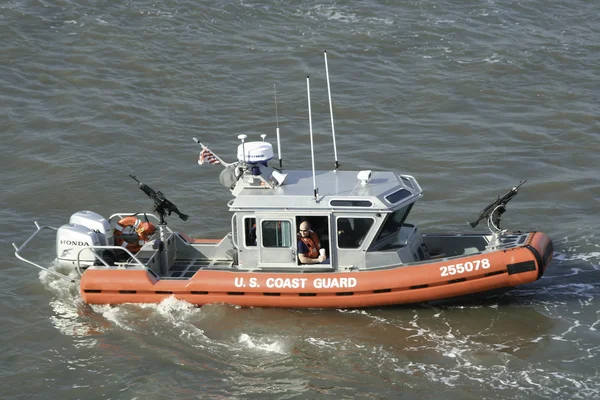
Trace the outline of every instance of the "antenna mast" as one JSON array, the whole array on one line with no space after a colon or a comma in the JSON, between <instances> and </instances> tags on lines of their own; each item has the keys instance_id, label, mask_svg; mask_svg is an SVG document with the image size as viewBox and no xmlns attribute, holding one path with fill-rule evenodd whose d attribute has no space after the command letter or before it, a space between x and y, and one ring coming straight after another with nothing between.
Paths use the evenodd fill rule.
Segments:
<instances>
[{"instance_id":1,"label":"antenna mast","mask_svg":"<svg viewBox=\"0 0 600 400\"><path fill-rule=\"evenodd\" d=\"M277 128L276 126L277 145L279 161L279 167L282 168L282 158L280 144L280 132L278 118L278 109L277 105L276 88L274 83L274 94L276 113L276 120Z\"/></svg>"},{"instance_id":2,"label":"antenna mast","mask_svg":"<svg viewBox=\"0 0 600 400\"><path fill-rule=\"evenodd\" d=\"M243 165L246 165L246 155L244 142L247 137L247 135L243 134L241 134L236 137L240 140L241 140L243 157Z\"/></svg>"},{"instance_id":3,"label":"antenna mast","mask_svg":"<svg viewBox=\"0 0 600 400\"><path fill-rule=\"evenodd\" d=\"M326 71L327 82L329 102L330 113L331 123L333 142L335 162L335 172L339 167L338 158L337 154L336 143L334 123L334 118L333 116L332 103L330 85L329 74L328 70L327 55L326 51L324 51L324 55Z\"/></svg>"},{"instance_id":4,"label":"antenna mast","mask_svg":"<svg viewBox=\"0 0 600 400\"><path fill-rule=\"evenodd\" d=\"M309 76L307 76L307 86L308 100L309 122L309 131L310 135L311 153L312 166L313 178L313 188L315 200L317 199L318 191L316 184L315 166L314 155L313 135L312 124L311 110L310 91Z\"/></svg>"}]
</instances>

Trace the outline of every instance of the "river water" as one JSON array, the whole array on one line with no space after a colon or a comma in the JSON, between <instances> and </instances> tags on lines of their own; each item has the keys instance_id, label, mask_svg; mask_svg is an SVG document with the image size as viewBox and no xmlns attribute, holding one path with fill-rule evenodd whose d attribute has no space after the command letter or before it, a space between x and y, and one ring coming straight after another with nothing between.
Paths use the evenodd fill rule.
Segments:
<instances>
[{"instance_id":1,"label":"river water","mask_svg":"<svg viewBox=\"0 0 600 400\"><path fill-rule=\"evenodd\" d=\"M600 234L599 150L600 146L600 2L587 0L469 1L244 1L226 2L166 1L7 0L0 5L0 70L1 264L0 397L4 399L83 398L87 399L204 398L259 399L350 398L371 399L600 399ZM81 301L77 286L17 261L10 242L22 243L35 228L33 222L60 227L76 211L89 209L104 215L149 209L150 203L127 175L131 173L163 193L191 218L185 223L171 217L171 227L197 237L223 237L229 228L228 191L218 183L218 166L197 166L198 146L191 140L194 135L225 160L234 160L238 133L255 140L263 133L275 144L275 129L279 120L284 168L310 168L306 76L310 75L316 168L333 169L334 161L323 54L328 53L338 156L342 169L394 170L416 176L426 193L408 219L423 231L472 231L468 224L493 197L528 179L502 219L507 229L545 231L555 242L555 256L542 280L510 291L450 304L426 304L358 310L296 310L240 308L216 304L198 308L171 298L158 305L88 306ZM55 256L52 234L35 241L26 254L49 268Z\"/></svg>"}]
</instances>

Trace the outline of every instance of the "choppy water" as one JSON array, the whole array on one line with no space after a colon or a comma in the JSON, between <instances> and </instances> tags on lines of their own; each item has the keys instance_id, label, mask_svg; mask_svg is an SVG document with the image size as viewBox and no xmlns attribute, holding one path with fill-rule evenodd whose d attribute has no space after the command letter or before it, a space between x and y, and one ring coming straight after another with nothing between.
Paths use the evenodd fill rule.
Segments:
<instances>
[{"instance_id":1,"label":"choppy water","mask_svg":"<svg viewBox=\"0 0 600 400\"><path fill-rule=\"evenodd\" d=\"M0 84L1 254L0 398L223 398L600 399L600 310L599 182L600 114L600 4L596 1L519 1L299 2L90 1L11 1L0 4ZM220 237L229 227L228 191L219 185L216 168L196 165L198 146L190 140L195 135L225 159L231 159L240 132L256 139L261 132L275 138L273 87L276 83L284 163L289 169L310 165L305 76L310 75L317 169L331 169L334 165L322 50L328 50L338 153L342 168L392 169L417 176L426 193L409 220L428 230L462 231L487 202L523 179L529 180L505 213L504 224L511 229L542 230L554 239L556 255L542 280L504 294L452 305L421 305L362 310L302 310L240 309L220 304L198 308L173 300L150 306L91 307L82 303L76 287L16 261L10 242L22 242L34 228L33 220L60 227L75 210L90 209L103 214L144 209L149 205L127 176L130 172L169 196L191 220L173 226L198 237ZM50 266L55 254L50 234L27 253Z\"/></svg>"}]
</instances>

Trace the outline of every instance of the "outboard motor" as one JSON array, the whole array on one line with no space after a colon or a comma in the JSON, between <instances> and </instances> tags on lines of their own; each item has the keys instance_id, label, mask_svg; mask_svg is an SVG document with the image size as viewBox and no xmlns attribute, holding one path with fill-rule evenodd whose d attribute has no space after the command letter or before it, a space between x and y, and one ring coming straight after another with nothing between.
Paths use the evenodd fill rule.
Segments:
<instances>
[{"instance_id":1,"label":"outboard motor","mask_svg":"<svg viewBox=\"0 0 600 400\"><path fill-rule=\"evenodd\" d=\"M108 221L100 215L91 211L80 211L73 214L68 223L60 227L57 232L56 243L57 258L59 265L69 267L77 267L77 256L82 248L93 246L105 246L114 244L114 240L112 230ZM83 250L79 256L80 266L84 268L94 264L97 260L92 250ZM110 250L96 250L97 254L103 258L105 252L110 252Z\"/></svg>"},{"instance_id":2,"label":"outboard motor","mask_svg":"<svg viewBox=\"0 0 600 400\"><path fill-rule=\"evenodd\" d=\"M107 219L96 213L91 211L80 211L73 214L70 218L69 223L84 226L92 230L97 233L100 241L100 245L105 246L112 246L114 243L113 232Z\"/></svg>"}]
</instances>

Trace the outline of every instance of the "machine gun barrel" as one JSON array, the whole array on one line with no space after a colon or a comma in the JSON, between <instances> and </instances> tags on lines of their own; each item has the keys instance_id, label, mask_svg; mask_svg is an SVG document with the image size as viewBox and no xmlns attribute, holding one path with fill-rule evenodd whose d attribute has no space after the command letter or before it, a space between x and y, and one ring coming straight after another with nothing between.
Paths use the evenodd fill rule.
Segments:
<instances>
[{"instance_id":1,"label":"machine gun barrel","mask_svg":"<svg viewBox=\"0 0 600 400\"><path fill-rule=\"evenodd\" d=\"M185 221L188 219L188 215L182 213L178 210L177 206L167 199L162 192L153 190L152 188L138 180L135 175L130 175L131 178L135 180L138 184L138 186L148 197L154 201L155 205L155 209L154 211L158 213L162 224L164 220L165 215L170 215L173 213L177 214L181 220Z\"/></svg>"},{"instance_id":2,"label":"machine gun barrel","mask_svg":"<svg viewBox=\"0 0 600 400\"><path fill-rule=\"evenodd\" d=\"M472 228L476 227L480 221L489 217L499 206L498 214L501 214L505 211L504 208L508 202L514 198L518 192L518 189L527 181L524 180L510 190L503 196L498 198L493 202L484 208L480 213L478 217L475 221L469 223ZM497 214L497 220L499 224L500 218Z\"/></svg>"},{"instance_id":3,"label":"machine gun barrel","mask_svg":"<svg viewBox=\"0 0 600 400\"><path fill-rule=\"evenodd\" d=\"M154 200L154 199L157 195L157 192L156 192L151 188L140 181L134 175L130 175L131 178L135 180L138 184L138 187L149 197Z\"/></svg>"}]
</instances>

